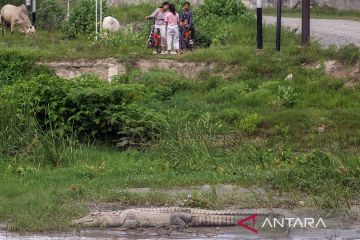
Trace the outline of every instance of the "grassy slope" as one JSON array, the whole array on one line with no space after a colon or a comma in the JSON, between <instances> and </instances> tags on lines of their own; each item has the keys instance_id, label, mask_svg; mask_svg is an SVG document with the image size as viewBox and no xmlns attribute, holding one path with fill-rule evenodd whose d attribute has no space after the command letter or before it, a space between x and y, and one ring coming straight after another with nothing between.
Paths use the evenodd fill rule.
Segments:
<instances>
[{"instance_id":1,"label":"grassy slope","mask_svg":"<svg viewBox=\"0 0 360 240\"><path fill-rule=\"evenodd\" d=\"M288 204L296 207L298 200L303 200L303 194L310 196L306 206L329 207L343 206L359 196L360 159L358 155L360 143L359 88L350 89L343 86L345 79L335 79L324 74L323 70L307 70L302 67L303 62L309 64L339 55L332 50L321 50L316 45L305 49L297 49L298 37L284 32L284 50L280 53L273 51L274 29L270 27L265 29L265 45L267 50L257 53L248 39L254 38L254 28L237 24L234 31L241 36L238 42L225 46L201 50L185 56L175 57L181 61L204 61L240 65L243 70L228 80L202 74L196 82L185 80L189 87L176 91L169 99L156 101L147 104L168 115L170 129L164 132L161 140L143 151L121 151L108 147L82 146L75 149L65 149L62 154L68 162L55 168L30 162L26 156L8 157L0 161L0 218L8 221L15 230L27 230L68 229L70 220L86 213L85 201L118 201L125 204L172 204L178 201L155 193L145 196L126 194L115 190L131 187L152 187L156 188L202 184L230 183L252 187L257 186L269 187L279 193L285 192L289 197L294 196L294 201ZM59 40L57 33L40 32L36 39L27 39L16 36L8 36L0 42L0 47L35 54L40 58L118 57L129 58L151 55L139 46L95 49L86 38L72 41ZM291 86L297 94L293 108L279 105L279 86ZM163 79L178 78L162 71L153 71L141 78L153 80L160 86ZM140 19L139 15L144 15L146 6L127 9L125 17L129 22ZM253 132L246 131L254 124L243 122L255 113L259 116ZM294 79L290 81L283 80L290 73L294 74ZM318 132L318 126L326 125L326 132ZM240 199L232 203L242 206ZM261 206L261 202L255 202L254 207ZM121 10L113 10L120 16Z\"/></svg>"}]
</instances>

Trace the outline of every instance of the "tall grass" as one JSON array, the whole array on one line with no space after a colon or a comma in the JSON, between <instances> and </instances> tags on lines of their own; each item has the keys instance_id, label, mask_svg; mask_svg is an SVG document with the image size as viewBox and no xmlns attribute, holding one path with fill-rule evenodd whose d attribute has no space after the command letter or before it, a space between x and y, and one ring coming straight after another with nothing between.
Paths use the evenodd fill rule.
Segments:
<instances>
[{"instance_id":1,"label":"tall grass","mask_svg":"<svg viewBox=\"0 0 360 240\"><path fill-rule=\"evenodd\" d=\"M1 116L0 114L0 158L6 159L25 160L37 164L56 166L68 163L68 158L65 157L64 151L70 149L75 143L69 135L66 139L53 130L45 131L41 128L29 109L29 105L25 105L19 112L19 109L9 104L2 104L0 107Z\"/></svg>"}]
</instances>

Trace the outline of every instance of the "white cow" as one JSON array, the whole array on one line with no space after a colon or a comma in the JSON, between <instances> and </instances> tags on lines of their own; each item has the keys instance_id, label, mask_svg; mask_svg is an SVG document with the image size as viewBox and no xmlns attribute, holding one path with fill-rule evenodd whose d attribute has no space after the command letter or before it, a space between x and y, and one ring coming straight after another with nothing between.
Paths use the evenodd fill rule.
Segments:
<instances>
[{"instance_id":1,"label":"white cow","mask_svg":"<svg viewBox=\"0 0 360 240\"><path fill-rule=\"evenodd\" d=\"M7 4L1 9L0 16L0 23L4 26L2 27L10 28L12 33L14 32L15 27L18 27L20 32L28 34L33 34L37 31L35 31L35 27L31 24L26 6L23 4L19 6L18 7L13 5Z\"/></svg>"},{"instance_id":2,"label":"white cow","mask_svg":"<svg viewBox=\"0 0 360 240\"><path fill-rule=\"evenodd\" d=\"M107 30L114 33L119 31L120 29L120 24L114 17L108 16L109 17L105 17L103 21L102 28L102 29L106 31Z\"/></svg>"}]
</instances>

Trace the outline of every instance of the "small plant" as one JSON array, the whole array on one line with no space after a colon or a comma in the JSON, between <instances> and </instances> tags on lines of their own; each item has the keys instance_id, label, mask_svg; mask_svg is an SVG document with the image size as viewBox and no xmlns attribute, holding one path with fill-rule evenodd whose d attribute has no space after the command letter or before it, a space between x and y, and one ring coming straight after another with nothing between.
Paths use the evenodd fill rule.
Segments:
<instances>
[{"instance_id":1,"label":"small plant","mask_svg":"<svg viewBox=\"0 0 360 240\"><path fill-rule=\"evenodd\" d=\"M289 137L289 127L283 124L277 124L279 125L275 125L271 130L274 135L284 140L287 140Z\"/></svg>"},{"instance_id":2,"label":"small plant","mask_svg":"<svg viewBox=\"0 0 360 240\"><path fill-rule=\"evenodd\" d=\"M290 86L283 86L283 85L278 87L278 97L284 107L291 108L295 106L297 102L298 96L298 94L294 88Z\"/></svg>"},{"instance_id":3,"label":"small plant","mask_svg":"<svg viewBox=\"0 0 360 240\"><path fill-rule=\"evenodd\" d=\"M186 199L181 202L180 204L182 207L197 208L207 209L211 208L212 204L212 202L208 197L203 194L199 192L195 192L191 195L188 195Z\"/></svg>"},{"instance_id":4,"label":"small plant","mask_svg":"<svg viewBox=\"0 0 360 240\"><path fill-rule=\"evenodd\" d=\"M255 113L256 114L253 114L249 115L240 121L240 128L245 132L250 135L254 133L256 130L258 126L261 121L261 119L259 115Z\"/></svg>"}]
</instances>

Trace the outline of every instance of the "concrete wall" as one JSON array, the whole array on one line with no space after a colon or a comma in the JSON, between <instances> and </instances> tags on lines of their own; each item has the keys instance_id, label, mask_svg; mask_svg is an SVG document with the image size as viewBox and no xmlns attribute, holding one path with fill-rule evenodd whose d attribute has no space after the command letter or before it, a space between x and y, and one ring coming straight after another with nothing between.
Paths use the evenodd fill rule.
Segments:
<instances>
[{"instance_id":1,"label":"concrete wall","mask_svg":"<svg viewBox=\"0 0 360 240\"><path fill-rule=\"evenodd\" d=\"M313 4L321 6L326 6L335 8L341 10L359 10L360 12L360 0L311 0ZM150 3L159 4L165 0L107 0L110 5L129 4ZM285 6L289 7L293 7L299 4L301 4L301 0L283 0ZM250 8L255 8L256 6L256 0L240 0L244 2L244 4ZM276 5L277 0L263 0L265 8L266 7L272 7L272 6ZM200 4L204 1L202 0L188 0L194 4Z\"/></svg>"}]
</instances>

